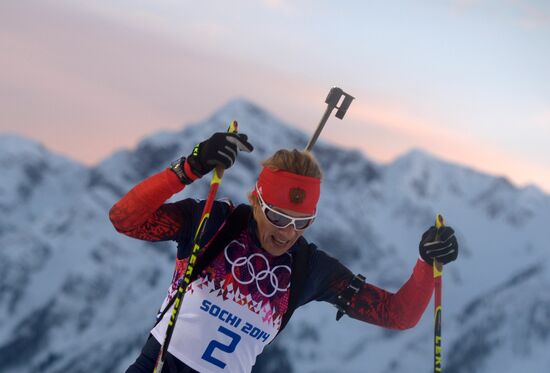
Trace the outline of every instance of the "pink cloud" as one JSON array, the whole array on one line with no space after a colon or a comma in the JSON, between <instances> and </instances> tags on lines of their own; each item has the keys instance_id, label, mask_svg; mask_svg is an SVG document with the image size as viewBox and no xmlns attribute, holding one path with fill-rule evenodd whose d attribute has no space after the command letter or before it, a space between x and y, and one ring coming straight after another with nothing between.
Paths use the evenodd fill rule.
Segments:
<instances>
[{"instance_id":1,"label":"pink cloud","mask_svg":"<svg viewBox=\"0 0 550 373\"><path fill-rule=\"evenodd\" d=\"M33 9L18 3L10 7L9 12L0 12L0 21L4 30L0 35L0 97L2 109L0 113L0 130L13 130L46 143L51 148L88 163L95 163L118 147L131 147L141 138L162 129L177 129L188 121L200 119L235 96L253 97L262 105L271 107L274 112L289 113L303 108L295 101L283 103L290 94L294 97L312 97L312 90L297 80L276 74L253 65L192 49L154 34L53 4L42 5L38 1Z\"/></svg>"},{"instance_id":2,"label":"pink cloud","mask_svg":"<svg viewBox=\"0 0 550 373\"><path fill-rule=\"evenodd\" d=\"M36 2L30 7L20 2L11 2L8 11L0 11L0 102L0 130L15 131L44 142L48 147L90 164L97 162L117 148L134 146L140 138L163 129L179 129L183 124L203 118L228 100L236 96L250 97L289 123L294 123L307 132L313 131L325 107L323 100L329 88L243 61L237 55L230 58L191 48L147 31L53 4ZM415 114L398 103L377 100L360 92L349 92L357 97L343 122L333 118L323 134L324 139L346 146L358 148L378 160L389 160L413 147L422 147L444 158L493 173L506 174L519 184L533 179L550 191L550 172L546 166L536 164L464 133L443 126L431 117ZM540 117L541 126L546 126L550 117L547 112Z\"/></svg>"},{"instance_id":3,"label":"pink cloud","mask_svg":"<svg viewBox=\"0 0 550 373\"><path fill-rule=\"evenodd\" d=\"M389 161L412 148L422 148L444 159L457 163L466 165L483 172L500 175L507 175L511 180L520 185L531 183L535 180L546 190L550 192L550 167L544 164L538 164L515 153L503 150L499 147L463 131L457 131L440 124L429 118L420 118L408 113L397 104L381 103L370 105L361 102L359 98L349 112L347 131L339 131L342 135L338 142L358 148L377 159L381 161ZM540 123L549 123L550 116L546 113L540 117Z\"/></svg>"}]
</instances>

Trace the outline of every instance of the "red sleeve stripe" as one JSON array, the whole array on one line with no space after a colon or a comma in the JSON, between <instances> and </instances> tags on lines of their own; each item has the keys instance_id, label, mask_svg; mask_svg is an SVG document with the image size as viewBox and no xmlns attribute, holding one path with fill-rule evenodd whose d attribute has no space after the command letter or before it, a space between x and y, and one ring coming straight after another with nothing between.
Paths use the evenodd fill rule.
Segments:
<instances>
[{"instance_id":1,"label":"red sleeve stripe","mask_svg":"<svg viewBox=\"0 0 550 373\"><path fill-rule=\"evenodd\" d=\"M171 225L176 224L169 216L165 216L160 209L164 202L174 194L182 190L185 186L179 179L174 172L168 168L163 171L151 176L134 187L113 206L109 213L109 217L116 230L122 233L134 236L129 233L136 230L142 232L138 238L143 238L143 233L148 227L155 226L156 220L164 226L170 225L168 230L172 232L177 229Z\"/></svg>"},{"instance_id":2,"label":"red sleeve stripe","mask_svg":"<svg viewBox=\"0 0 550 373\"><path fill-rule=\"evenodd\" d=\"M416 264L412 275L397 293L393 294L370 284L364 284L363 288L356 294L352 298L350 308L348 311L350 317L381 326L394 329L407 329L415 326L420 319L430 301L434 286L433 276L431 271L431 267L426 263L419 260Z\"/></svg>"}]
</instances>

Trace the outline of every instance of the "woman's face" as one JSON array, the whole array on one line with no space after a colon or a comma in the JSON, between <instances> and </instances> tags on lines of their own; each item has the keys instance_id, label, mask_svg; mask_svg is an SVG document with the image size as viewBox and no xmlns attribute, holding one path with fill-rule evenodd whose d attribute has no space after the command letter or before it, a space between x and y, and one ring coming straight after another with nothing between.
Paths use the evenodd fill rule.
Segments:
<instances>
[{"instance_id":1,"label":"woman's face","mask_svg":"<svg viewBox=\"0 0 550 373\"><path fill-rule=\"evenodd\" d=\"M251 195L251 203L253 207L253 215L257 225L257 233L261 246L270 254L274 256L279 256L287 252L304 232L306 230L301 230L297 231L292 224L284 228L278 228L268 221L258 202L257 197ZM274 208L276 210L290 216L298 218L303 217L307 217L310 215L284 209Z\"/></svg>"}]
</instances>

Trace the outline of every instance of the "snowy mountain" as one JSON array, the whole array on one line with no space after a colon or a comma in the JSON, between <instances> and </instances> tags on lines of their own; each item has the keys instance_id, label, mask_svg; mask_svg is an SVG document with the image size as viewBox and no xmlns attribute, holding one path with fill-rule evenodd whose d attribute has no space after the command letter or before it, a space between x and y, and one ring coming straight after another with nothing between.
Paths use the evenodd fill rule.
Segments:
<instances>
[{"instance_id":1,"label":"snowy mountain","mask_svg":"<svg viewBox=\"0 0 550 373\"><path fill-rule=\"evenodd\" d=\"M226 173L218 195L243 203L259 172L259 162L279 147L303 148L309 137L246 100L234 100L205 120L178 132L156 134L142 141L135 150L121 150L91 169L54 154L38 144L16 136L0 135L0 372L122 372L138 354L171 278L176 246L171 242L150 244L116 234L107 217L110 206L136 183L167 166L174 159L189 152L194 144L227 127L230 120L235 118L256 148L252 154L241 154L237 165ZM359 153L320 141L314 150L325 171L319 218L305 236L375 284L394 291L408 278L418 255L418 241L423 231L432 224L437 211L456 229L462 251L458 261L445 268L443 303L443 365L446 373L479 372L550 372L550 243L550 197L534 187L519 189L506 180L436 159L427 153L415 150L386 165L372 162ZM433 347L432 306L416 328L400 332L389 331L346 318L336 323L334 307L316 302L297 311L288 327L257 363L257 372L407 372L432 372ZM174 198L205 196L209 180L200 180Z\"/></svg>"}]
</instances>

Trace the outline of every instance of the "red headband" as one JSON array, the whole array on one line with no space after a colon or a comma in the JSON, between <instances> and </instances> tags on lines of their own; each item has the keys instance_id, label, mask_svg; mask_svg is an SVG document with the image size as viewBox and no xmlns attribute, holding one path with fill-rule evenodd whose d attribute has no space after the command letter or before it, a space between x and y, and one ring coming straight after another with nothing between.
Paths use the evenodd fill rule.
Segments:
<instances>
[{"instance_id":1,"label":"red headband","mask_svg":"<svg viewBox=\"0 0 550 373\"><path fill-rule=\"evenodd\" d=\"M263 199L266 203L275 207L312 215L315 213L320 194L320 186L321 180L318 178L300 175L293 173L279 170L275 171L265 166L258 177L257 186Z\"/></svg>"}]
</instances>

